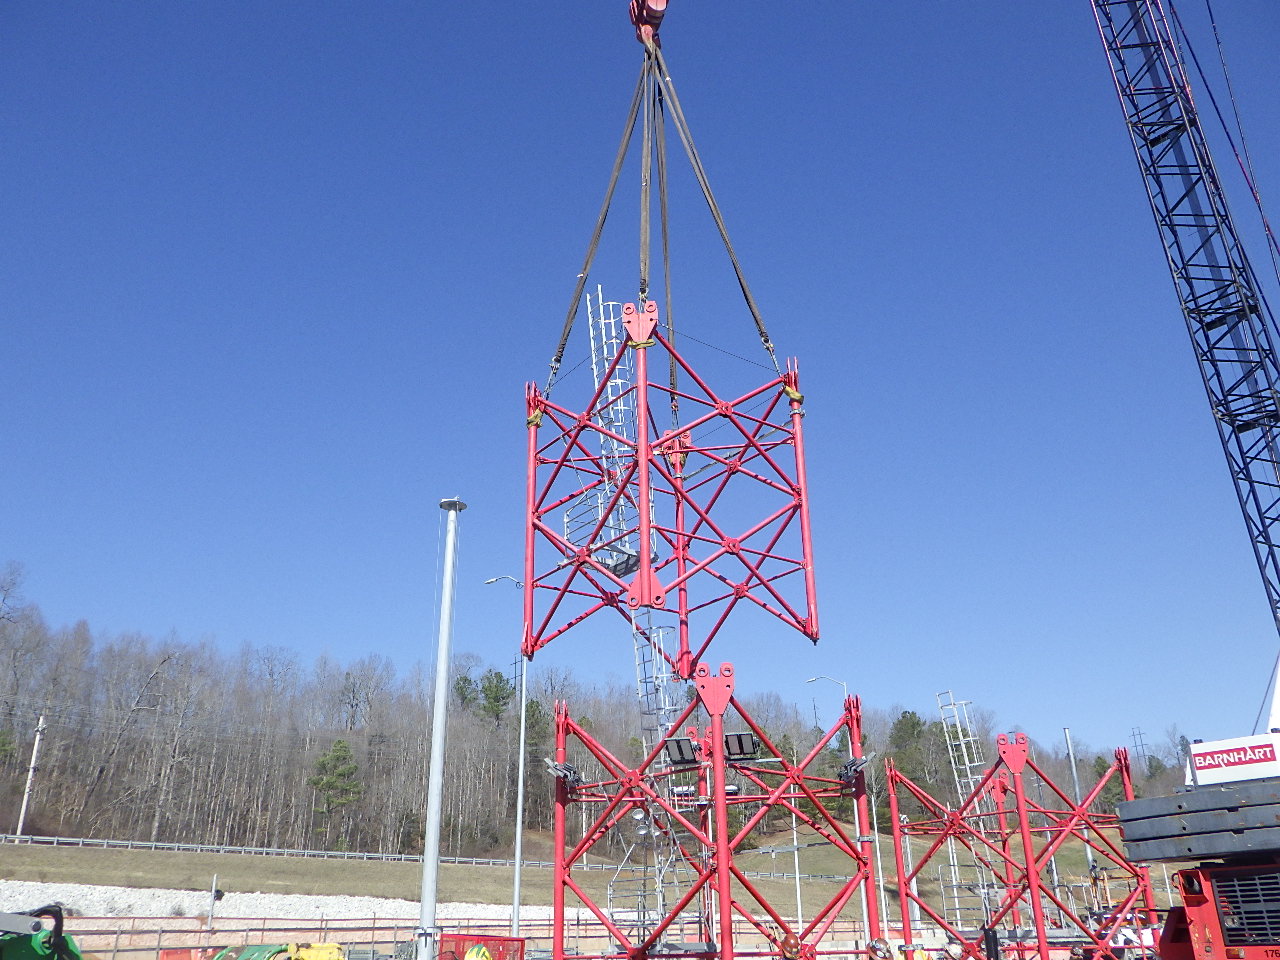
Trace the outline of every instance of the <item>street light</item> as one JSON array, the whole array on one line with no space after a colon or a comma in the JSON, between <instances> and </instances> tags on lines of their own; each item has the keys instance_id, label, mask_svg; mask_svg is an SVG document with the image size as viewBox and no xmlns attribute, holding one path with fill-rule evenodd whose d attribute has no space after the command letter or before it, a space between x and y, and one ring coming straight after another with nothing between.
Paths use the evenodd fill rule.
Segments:
<instances>
[{"instance_id":1,"label":"street light","mask_svg":"<svg viewBox=\"0 0 1280 960\"><path fill-rule=\"evenodd\" d=\"M887 902L884 889L883 865L881 857L876 805L871 797L872 843L877 866L876 870L880 896L881 916L887 916ZM845 704L848 700L848 687L846 682L826 675L820 675L808 678L807 683L823 680L838 684L842 688ZM857 810L855 806L854 816L856 830L860 836L866 826L858 822ZM867 891L863 889L863 915L865 920L868 912ZM866 766L866 761L870 758L864 758L863 766ZM850 774L857 772L850 767ZM876 896L873 892L869 896ZM852 743L850 752L852 756Z\"/></svg>"},{"instance_id":2,"label":"street light","mask_svg":"<svg viewBox=\"0 0 1280 960\"><path fill-rule=\"evenodd\" d=\"M842 710L848 699L848 690L846 682L824 675L810 677L805 683L811 683L821 680L826 680L840 685L844 694L844 701L842 701ZM799 867L798 850L795 854L796 859L797 891L797 913L799 913ZM864 889L863 894L863 913L864 921L867 915L866 894ZM860 832L862 828L857 822L856 806L854 815L855 823L855 831ZM793 844L798 843L795 839L796 829L793 810ZM815 725L817 720L817 711L815 703Z\"/></svg>"},{"instance_id":3,"label":"street light","mask_svg":"<svg viewBox=\"0 0 1280 960\"><path fill-rule=\"evenodd\" d=\"M452 628L459 514L467 507L459 498L440 500L440 506L447 514L437 647L437 660L433 699L432 735L427 788L427 800L419 923L416 933L416 960L435 960L439 953L440 929L437 924L438 869L441 825L450 643Z\"/></svg>"},{"instance_id":4,"label":"street light","mask_svg":"<svg viewBox=\"0 0 1280 960\"><path fill-rule=\"evenodd\" d=\"M520 922L523 840L523 819L525 792L525 776L527 721L527 660L521 651L519 656L520 668L519 734L518 740L516 815L515 832L512 907L510 931L512 937L518 937L520 932ZM522 590L526 584L508 574L484 580L486 585L508 580Z\"/></svg>"},{"instance_id":5,"label":"street light","mask_svg":"<svg viewBox=\"0 0 1280 960\"><path fill-rule=\"evenodd\" d=\"M841 686L844 694L844 699L848 699L848 688L846 682L824 675L821 675L812 677L805 681L807 683L811 683L820 680L827 680Z\"/></svg>"}]
</instances>

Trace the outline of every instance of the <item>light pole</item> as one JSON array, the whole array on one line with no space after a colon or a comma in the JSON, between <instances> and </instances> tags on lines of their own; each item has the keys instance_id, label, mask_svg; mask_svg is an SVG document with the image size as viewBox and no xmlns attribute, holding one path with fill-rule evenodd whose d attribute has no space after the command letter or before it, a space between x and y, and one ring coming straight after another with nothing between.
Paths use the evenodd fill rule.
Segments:
<instances>
[{"instance_id":1,"label":"light pole","mask_svg":"<svg viewBox=\"0 0 1280 960\"><path fill-rule=\"evenodd\" d=\"M1081 791L1075 753L1069 727L1063 727L1068 758L1071 770L1074 790L1073 796L1075 802L1078 806L1081 801ZM1082 835L1086 840L1085 849L1088 866L1091 877L1095 875L1095 865L1092 846L1087 842L1088 836L1088 830L1082 830ZM1190 768L1194 771L1194 767Z\"/></svg>"},{"instance_id":2,"label":"light pole","mask_svg":"<svg viewBox=\"0 0 1280 960\"><path fill-rule=\"evenodd\" d=\"M439 930L437 924L437 891L442 803L448 681L456 562L457 529L459 513L467 507L459 498L440 500L440 508L448 513L446 532L438 630L438 644L433 709L432 741L428 775L428 789L422 876L422 886L416 960L436 960L439 946Z\"/></svg>"},{"instance_id":3,"label":"light pole","mask_svg":"<svg viewBox=\"0 0 1280 960\"><path fill-rule=\"evenodd\" d=\"M881 916L888 916L885 908L884 881L880 851L880 844L874 795L871 795L871 838L876 864L877 884L879 888L881 908ZM821 680L825 680L839 685L843 692L842 711L849 699L847 682L825 675L819 675L807 679L806 684ZM862 891L862 901L864 924L869 914L868 897L876 897L876 891L868 892L864 887ZM856 834L860 837L864 836L864 832L868 825L860 822L856 804L853 813ZM850 743L850 755L852 756L852 743Z\"/></svg>"},{"instance_id":4,"label":"light pole","mask_svg":"<svg viewBox=\"0 0 1280 960\"><path fill-rule=\"evenodd\" d=\"M878 819L877 806L873 789L871 799L871 825L876 866L877 883L880 905L880 915L883 919L888 917L887 897L885 886L885 878L881 853L880 835L878 827ZM887 919L883 921L887 925ZM870 778L868 770L868 781Z\"/></svg>"},{"instance_id":5,"label":"light pole","mask_svg":"<svg viewBox=\"0 0 1280 960\"><path fill-rule=\"evenodd\" d=\"M518 742L516 811L513 878L512 913L510 924L510 935L517 938L520 933L521 890L523 845L523 819L525 792L525 776L527 725L527 661L521 650L519 655L520 669L519 731ZM524 583L508 575L486 579L485 584L493 584L503 580L509 580L519 588L524 589Z\"/></svg>"},{"instance_id":6,"label":"light pole","mask_svg":"<svg viewBox=\"0 0 1280 960\"><path fill-rule=\"evenodd\" d=\"M848 687L846 682L825 675L813 676L804 682L811 683L820 680L827 680L841 686L844 695L844 699L848 700Z\"/></svg>"}]
</instances>

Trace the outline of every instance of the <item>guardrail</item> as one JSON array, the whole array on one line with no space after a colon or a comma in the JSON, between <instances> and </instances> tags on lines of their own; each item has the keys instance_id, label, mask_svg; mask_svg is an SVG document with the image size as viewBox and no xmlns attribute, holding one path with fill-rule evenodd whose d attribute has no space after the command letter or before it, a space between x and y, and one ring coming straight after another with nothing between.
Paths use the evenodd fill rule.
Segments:
<instances>
[{"instance_id":1,"label":"guardrail","mask_svg":"<svg viewBox=\"0 0 1280 960\"><path fill-rule=\"evenodd\" d=\"M67 917L65 931L74 937L83 952L107 960L210 960L217 951L228 946L300 942L334 942L344 945L348 960L393 960L398 945L414 939L416 921L341 919L300 920L264 919L216 919L211 929L202 918L113 918ZM584 910L574 910L562 929L573 954L586 957L611 955L617 948L605 926ZM510 921L500 918L441 918L441 930L448 935L506 936ZM547 955L552 942L554 924L550 918L523 918L521 923L527 954ZM742 955L758 957L772 950L753 925L737 919L734 924L734 937L744 949ZM860 920L838 919L827 933L826 945L866 938ZM668 931L676 942L685 942L681 933L692 933L699 928L682 920ZM848 953L834 949L819 952Z\"/></svg>"},{"instance_id":2,"label":"guardrail","mask_svg":"<svg viewBox=\"0 0 1280 960\"><path fill-rule=\"evenodd\" d=\"M422 863L421 855L342 851L307 850L181 843L0 834L0 843L142 850L259 855L304 858ZM441 857L440 863L470 866L514 867L515 861L510 859ZM797 874L777 871L743 871L744 875L753 879L777 879L794 880ZM607 863L578 863L574 870L616 871L619 865ZM800 880L846 881L848 876L801 873ZM552 869L554 864L547 861L523 860L523 868Z\"/></svg>"}]
</instances>

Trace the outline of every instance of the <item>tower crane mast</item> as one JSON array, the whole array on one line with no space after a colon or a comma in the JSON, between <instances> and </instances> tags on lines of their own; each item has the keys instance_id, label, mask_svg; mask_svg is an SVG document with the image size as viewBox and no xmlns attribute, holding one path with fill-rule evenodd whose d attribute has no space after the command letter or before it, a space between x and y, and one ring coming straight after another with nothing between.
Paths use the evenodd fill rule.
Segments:
<instances>
[{"instance_id":1,"label":"tower crane mast","mask_svg":"<svg viewBox=\"0 0 1280 960\"><path fill-rule=\"evenodd\" d=\"M1277 628L1280 629L1280 375L1275 346L1277 327L1235 225L1197 113L1186 70L1162 0L1092 0L1095 16L1184 317Z\"/></svg>"}]
</instances>

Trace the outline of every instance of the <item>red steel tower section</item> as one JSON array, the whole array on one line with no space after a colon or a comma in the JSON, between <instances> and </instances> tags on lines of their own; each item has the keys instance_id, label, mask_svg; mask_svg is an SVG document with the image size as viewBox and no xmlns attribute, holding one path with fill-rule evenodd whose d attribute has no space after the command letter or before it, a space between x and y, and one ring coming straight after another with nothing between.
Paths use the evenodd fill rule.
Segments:
<instances>
[{"instance_id":1,"label":"red steel tower section","mask_svg":"<svg viewBox=\"0 0 1280 960\"><path fill-rule=\"evenodd\" d=\"M708 649L724 647L730 617L740 632L750 610L756 624L780 625L817 642L818 624L802 428L803 402L794 361L781 370L710 191L656 39L666 0L635 0L631 14L646 57L614 171L545 390L527 387L527 467L523 653L528 659L568 632L602 627L628 643L648 629L664 631L652 648L691 689L687 705L636 765L612 752L558 702L555 711L555 923L554 960L571 956L565 933L572 909L593 916L609 944L578 950L573 956L626 958L761 955L812 958L858 892L870 936L880 933L872 881L867 798L861 770L861 714L857 699L847 699L842 719L803 757L786 756L734 696L734 665L707 666ZM759 386L719 388L678 349L671 324L663 122L670 114L725 245L774 374ZM593 385L568 401L550 396L630 138L639 117L643 117L639 294L621 309L622 335L609 357L592 352ZM735 859L772 813L796 818L850 860L834 894L805 924L773 903ZM630 913L599 902L577 878L587 853L603 843L636 844L641 821L648 842L661 837L664 874L656 910ZM659 186L666 308L648 297L650 182ZM847 735L847 757L832 772L832 740ZM648 850L645 869L661 858L655 845ZM582 823L581 837L569 836L574 823Z\"/></svg>"},{"instance_id":2,"label":"red steel tower section","mask_svg":"<svg viewBox=\"0 0 1280 960\"><path fill-rule=\"evenodd\" d=\"M623 308L627 337L584 410L558 405L531 384L528 389L528 469L523 652L528 658L560 635L603 612L629 625L639 608L670 610L678 619L678 646L671 665L679 677L688 680L734 609L746 605L772 615L816 642L818 631L802 435L802 401L795 367L740 396L722 397L676 352L659 328L657 302ZM572 541L562 519L570 505L586 497L602 502L594 528ZM633 353L635 376L627 397L605 396L604 389L627 351ZM634 433L618 433L603 409L626 399L635 411ZM653 353L664 371L674 364L685 387L650 381ZM687 419L674 429L661 430L653 410L677 407Z\"/></svg>"},{"instance_id":3,"label":"red steel tower section","mask_svg":"<svg viewBox=\"0 0 1280 960\"><path fill-rule=\"evenodd\" d=\"M1004 936L998 951L1016 958L1036 957L1047 960L1051 946L1060 951L1072 940L1099 960L1118 960L1124 951L1112 952L1120 928L1143 929L1155 925L1155 904L1147 868L1131 863L1122 851L1117 817L1090 811L1108 784L1119 780L1126 800L1134 797L1127 750L1117 749L1114 762L1079 802L1074 801L1031 760L1027 735L1019 733L997 737L998 758L969 796L952 810L900 773L889 760L886 764L904 942L913 941L912 904L932 924L942 929L973 960L999 960L988 952ZM930 867L952 843L968 851L972 858L968 883L998 892L984 920L990 942L984 943L982 930L962 929L918 892L916 879L930 875ZM1084 845L1096 878L1119 873L1120 896L1082 917L1052 883L1049 868L1051 862L1067 843ZM930 845L912 866L905 849L909 837L930 838ZM923 817L913 821L899 811L909 797L923 810ZM1026 773L1038 778L1037 800L1028 795Z\"/></svg>"},{"instance_id":4,"label":"red steel tower section","mask_svg":"<svg viewBox=\"0 0 1280 960\"><path fill-rule=\"evenodd\" d=\"M879 936L870 837L851 836L827 808L836 800L852 798L858 811L856 822L868 823L868 800L863 781L861 710L858 698L846 698L842 718L802 757L792 758L777 747L734 698L734 670L725 663L717 674L700 664L693 677L697 694L679 718L670 737L633 768L620 760L570 717L565 703L556 706L556 849L561 852L555 871L553 957L567 957L564 917L570 894L607 930L617 952L580 953L575 956L617 957L768 956L817 958L822 941L856 893L864 893L868 936ZM635 935L574 879L572 872L599 843L635 817L676 846L684 879L673 886L674 900L664 915ZM734 858L771 810L791 814L849 859L848 875L801 926L773 905ZM848 737L850 757L833 775L814 771L824 753L841 732ZM570 810L579 803L587 810L582 838L571 842L566 833ZM701 707L710 718L708 727L689 726ZM725 727L726 717L747 729L731 733Z\"/></svg>"}]
</instances>

